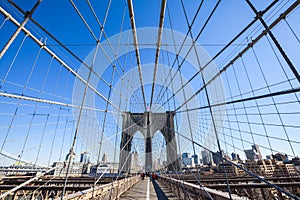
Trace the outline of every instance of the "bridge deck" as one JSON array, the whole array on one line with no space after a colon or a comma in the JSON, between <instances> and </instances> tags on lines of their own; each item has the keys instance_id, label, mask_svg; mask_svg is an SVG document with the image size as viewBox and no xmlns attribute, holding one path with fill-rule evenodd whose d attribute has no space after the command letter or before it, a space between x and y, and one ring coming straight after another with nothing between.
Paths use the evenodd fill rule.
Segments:
<instances>
[{"instance_id":1,"label":"bridge deck","mask_svg":"<svg viewBox=\"0 0 300 200\"><path fill-rule=\"evenodd\" d=\"M160 182L154 181L150 181L150 179L148 178L144 178L146 179L142 180L122 195L120 197L121 200L127 200L125 199L136 200L143 200L141 199L150 200L154 200L159 199L157 200L168 199L178 199L178 197L174 196L170 190L159 183Z\"/></svg>"}]
</instances>

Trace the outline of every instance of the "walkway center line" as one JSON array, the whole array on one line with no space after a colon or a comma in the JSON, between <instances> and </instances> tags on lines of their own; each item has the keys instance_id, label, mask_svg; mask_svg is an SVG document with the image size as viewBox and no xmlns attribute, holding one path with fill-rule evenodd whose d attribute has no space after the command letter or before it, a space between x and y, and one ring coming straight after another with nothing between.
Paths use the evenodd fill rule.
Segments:
<instances>
[{"instance_id":1,"label":"walkway center line","mask_svg":"<svg viewBox=\"0 0 300 200\"><path fill-rule=\"evenodd\" d=\"M149 185L150 181L148 178L147 185L147 189L146 196L146 200L150 200L149 196L149 192L150 184Z\"/></svg>"}]
</instances>

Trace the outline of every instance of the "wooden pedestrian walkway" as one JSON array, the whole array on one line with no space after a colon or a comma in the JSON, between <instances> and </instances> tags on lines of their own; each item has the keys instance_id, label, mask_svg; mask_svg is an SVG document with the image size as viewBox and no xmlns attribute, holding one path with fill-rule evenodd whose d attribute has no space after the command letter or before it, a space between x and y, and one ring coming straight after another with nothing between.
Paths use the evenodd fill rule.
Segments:
<instances>
[{"instance_id":1,"label":"wooden pedestrian walkway","mask_svg":"<svg viewBox=\"0 0 300 200\"><path fill-rule=\"evenodd\" d=\"M140 181L130 189L122 195L120 197L121 200L166 200L168 199L173 200L178 199L178 197L173 195L171 191L158 182L156 181L151 181L148 177Z\"/></svg>"}]
</instances>

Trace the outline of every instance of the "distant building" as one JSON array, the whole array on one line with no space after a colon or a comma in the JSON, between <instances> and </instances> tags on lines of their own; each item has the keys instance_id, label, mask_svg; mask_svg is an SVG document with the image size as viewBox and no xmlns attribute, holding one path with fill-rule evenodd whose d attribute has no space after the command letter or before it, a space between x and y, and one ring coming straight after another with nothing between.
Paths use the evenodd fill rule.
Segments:
<instances>
[{"instance_id":1,"label":"distant building","mask_svg":"<svg viewBox=\"0 0 300 200\"><path fill-rule=\"evenodd\" d=\"M300 158L298 157L296 157L292 159L292 163L296 166L300 166Z\"/></svg>"},{"instance_id":2,"label":"distant building","mask_svg":"<svg viewBox=\"0 0 300 200\"><path fill-rule=\"evenodd\" d=\"M232 165L232 164L225 161L222 165L222 163L218 165L218 172L220 173L224 173L224 169L226 173L226 174L232 176L243 175L245 174L244 170L241 169L234 165ZM237 161L232 161L235 162L238 166L239 164L242 168L242 165L237 163Z\"/></svg>"},{"instance_id":3,"label":"distant building","mask_svg":"<svg viewBox=\"0 0 300 200\"><path fill-rule=\"evenodd\" d=\"M271 155L273 159L278 160L276 161L281 161L285 163L288 163L289 162L288 155L287 154L277 153L273 155Z\"/></svg>"},{"instance_id":4,"label":"distant building","mask_svg":"<svg viewBox=\"0 0 300 200\"><path fill-rule=\"evenodd\" d=\"M246 158L252 161L255 160L262 159L262 156L258 145L255 144L251 146L252 148L253 149L245 150L244 151L246 155Z\"/></svg>"},{"instance_id":5,"label":"distant building","mask_svg":"<svg viewBox=\"0 0 300 200\"><path fill-rule=\"evenodd\" d=\"M83 163L83 168L82 173L85 174L89 174L92 166L93 164L90 162L86 163Z\"/></svg>"},{"instance_id":6,"label":"distant building","mask_svg":"<svg viewBox=\"0 0 300 200\"><path fill-rule=\"evenodd\" d=\"M164 165L163 167L163 162L159 159L158 159L154 161L153 166L153 170L158 171L164 171L165 167Z\"/></svg>"},{"instance_id":7,"label":"distant building","mask_svg":"<svg viewBox=\"0 0 300 200\"><path fill-rule=\"evenodd\" d=\"M296 169L294 165L292 164L288 164L282 162L282 161L278 161L277 160L276 165L275 171L273 176L279 177L283 177L298 176L299 174Z\"/></svg>"},{"instance_id":8,"label":"distant building","mask_svg":"<svg viewBox=\"0 0 300 200\"><path fill-rule=\"evenodd\" d=\"M185 158L189 158L190 157L190 153L186 153L188 152L182 154L182 159Z\"/></svg>"},{"instance_id":9,"label":"distant building","mask_svg":"<svg viewBox=\"0 0 300 200\"><path fill-rule=\"evenodd\" d=\"M206 150L205 150L201 152L202 157L202 161L204 165L213 165L213 161L212 156L210 152Z\"/></svg>"},{"instance_id":10,"label":"distant building","mask_svg":"<svg viewBox=\"0 0 300 200\"><path fill-rule=\"evenodd\" d=\"M157 161L160 166L162 163L160 158L158 158Z\"/></svg>"},{"instance_id":11,"label":"distant building","mask_svg":"<svg viewBox=\"0 0 300 200\"><path fill-rule=\"evenodd\" d=\"M212 154L212 156L213 160L216 165L220 164L222 161L223 152L221 149L221 152L218 151Z\"/></svg>"},{"instance_id":12,"label":"distant building","mask_svg":"<svg viewBox=\"0 0 300 200\"><path fill-rule=\"evenodd\" d=\"M105 152L102 157L102 160L101 160L103 164L107 163L108 161L108 156Z\"/></svg>"},{"instance_id":13,"label":"distant building","mask_svg":"<svg viewBox=\"0 0 300 200\"><path fill-rule=\"evenodd\" d=\"M195 155L192 155L192 160L193 158L194 165L199 165L199 158L197 154L193 154Z\"/></svg>"},{"instance_id":14,"label":"distant building","mask_svg":"<svg viewBox=\"0 0 300 200\"><path fill-rule=\"evenodd\" d=\"M291 162L295 167L295 168L298 172L300 175L300 161L299 157L294 157L296 158L293 158Z\"/></svg>"},{"instance_id":15,"label":"distant building","mask_svg":"<svg viewBox=\"0 0 300 200\"><path fill-rule=\"evenodd\" d=\"M231 156L233 161L238 160L236 161L241 161L241 159L239 155L240 154L237 154L233 152L232 154L231 152Z\"/></svg>"},{"instance_id":16,"label":"distant building","mask_svg":"<svg viewBox=\"0 0 300 200\"><path fill-rule=\"evenodd\" d=\"M90 159L87 152L83 152L82 154L81 152L80 158L80 162L83 163L89 163L90 161Z\"/></svg>"},{"instance_id":17,"label":"distant building","mask_svg":"<svg viewBox=\"0 0 300 200\"><path fill-rule=\"evenodd\" d=\"M35 174L39 172L44 172L49 170L49 168L33 166L13 165L9 166L0 166L0 176L3 175L7 176L16 175L30 175Z\"/></svg>"},{"instance_id":18,"label":"distant building","mask_svg":"<svg viewBox=\"0 0 300 200\"><path fill-rule=\"evenodd\" d=\"M294 165L292 164L288 164L281 162L283 161L278 161L274 159L269 160L267 159L263 160L253 160L255 161L247 160L246 163L246 168L253 173L257 174L258 175L269 177L284 177L297 176L298 174Z\"/></svg>"},{"instance_id":19,"label":"distant building","mask_svg":"<svg viewBox=\"0 0 300 200\"><path fill-rule=\"evenodd\" d=\"M193 159L191 158L185 158L181 161L183 162L183 167L194 167Z\"/></svg>"},{"instance_id":20,"label":"distant building","mask_svg":"<svg viewBox=\"0 0 300 200\"><path fill-rule=\"evenodd\" d=\"M183 153L182 156L182 161L183 167L192 167L194 165L193 160L190 156L190 153Z\"/></svg>"},{"instance_id":21,"label":"distant building","mask_svg":"<svg viewBox=\"0 0 300 200\"><path fill-rule=\"evenodd\" d=\"M233 152L231 154L232 160L237 160L237 154Z\"/></svg>"},{"instance_id":22,"label":"distant building","mask_svg":"<svg viewBox=\"0 0 300 200\"><path fill-rule=\"evenodd\" d=\"M138 173L141 169L141 168L139 164L139 155L137 151L133 151L131 154L131 165L130 172L133 173Z\"/></svg>"},{"instance_id":23,"label":"distant building","mask_svg":"<svg viewBox=\"0 0 300 200\"><path fill-rule=\"evenodd\" d=\"M98 165L94 166L91 166L89 175L93 177L94 176L99 176L104 173L110 173L111 169L110 171L110 166L106 164L99 164L101 165L96 166Z\"/></svg>"},{"instance_id":24,"label":"distant building","mask_svg":"<svg viewBox=\"0 0 300 200\"><path fill-rule=\"evenodd\" d=\"M247 162L245 163L247 170L257 175L264 176L269 176L267 177L273 176L275 169L275 161L273 160L249 160L251 159L245 161Z\"/></svg>"},{"instance_id":25,"label":"distant building","mask_svg":"<svg viewBox=\"0 0 300 200\"><path fill-rule=\"evenodd\" d=\"M56 167L55 170L52 171L52 175L57 176L65 176L68 168L68 166L66 162L54 162L52 166L52 167ZM80 162L72 162L69 168L68 175L77 175L77 176L82 174L83 173L83 169L84 163Z\"/></svg>"}]
</instances>

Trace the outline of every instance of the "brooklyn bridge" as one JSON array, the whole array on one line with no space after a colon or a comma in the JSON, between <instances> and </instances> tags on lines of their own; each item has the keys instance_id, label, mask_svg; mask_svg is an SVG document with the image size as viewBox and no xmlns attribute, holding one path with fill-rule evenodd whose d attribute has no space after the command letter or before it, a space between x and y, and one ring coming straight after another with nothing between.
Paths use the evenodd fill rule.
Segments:
<instances>
[{"instance_id":1,"label":"brooklyn bridge","mask_svg":"<svg viewBox=\"0 0 300 200\"><path fill-rule=\"evenodd\" d=\"M221 199L251 199L255 200L284 199L300 199L300 30L300 0L236 1L206 0L153 0L149 1L129 0L26 0L0 0L0 199L14 200L73 199Z\"/></svg>"}]
</instances>

